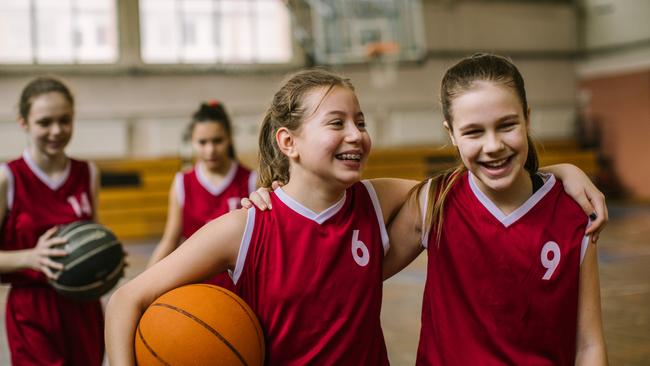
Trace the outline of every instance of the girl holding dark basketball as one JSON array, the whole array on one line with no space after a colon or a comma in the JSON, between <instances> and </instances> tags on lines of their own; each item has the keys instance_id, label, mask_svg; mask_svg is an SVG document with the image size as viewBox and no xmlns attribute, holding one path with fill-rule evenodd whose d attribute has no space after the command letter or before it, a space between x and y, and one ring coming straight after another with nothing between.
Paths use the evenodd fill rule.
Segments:
<instances>
[{"instance_id":1,"label":"girl holding dark basketball","mask_svg":"<svg viewBox=\"0 0 650 366\"><path fill-rule=\"evenodd\" d=\"M177 173L170 191L167 220L163 236L150 259L149 266L153 265L176 249L181 241L189 237L197 230L209 221L239 207L241 198L247 196L256 189L257 175L240 164L236 159L232 136L230 119L222 103L213 100L207 103L202 103L199 108L193 115L192 120L188 127L187 136L190 140L197 162L191 170ZM224 272L210 279L209 283L232 289L233 285L228 273Z\"/></svg>"},{"instance_id":2,"label":"girl holding dark basketball","mask_svg":"<svg viewBox=\"0 0 650 366\"><path fill-rule=\"evenodd\" d=\"M64 151L73 133L74 101L72 93L61 81L46 76L32 80L23 90L20 98L18 123L27 135L27 147L21 158L9 162L0 166L0 221L2 225L0 240L0 279L11 286L6 307L7 336L13 365L101 365L103 357L103 316L100 301L79 302L67 299L56 293L47 282L62 266L49 257L64 256L66 252L55 247L65 239L54 238L57 226L80 220L92 220L95 214L94 206L99 184L97 171L93 164L68 157Z\"/></svg>"},{"instance_id":3,"label":"girl holding dark basketball","mask_svg":"<svg viewBox=\"0 0 650 366\"><path fill-rule=\"evenodd\" d=\"M354 89L349 80L323 70L307 70L292 75L275 95L263 121L260 139L260 181L267 188L274 180L285 184L271 193L272 210L262 211L256 208L233 211L209 223L189 238L186 244L115 292L107 307L106 337L109 360L118 365L134 365L134 337L147 337L136 332L138 320L147 307L159 296L172 289L226 269L232 270L237 292L254 310L266 334L268 365L387 365L388 361L379 319L382 295L382 266L384 253L389 249L386 224L404 202L415 182L392 179L361 181L361 172L370 151L371 143ZM156 355L164 362L164 349Z\"/></svg>"}]
</instances>

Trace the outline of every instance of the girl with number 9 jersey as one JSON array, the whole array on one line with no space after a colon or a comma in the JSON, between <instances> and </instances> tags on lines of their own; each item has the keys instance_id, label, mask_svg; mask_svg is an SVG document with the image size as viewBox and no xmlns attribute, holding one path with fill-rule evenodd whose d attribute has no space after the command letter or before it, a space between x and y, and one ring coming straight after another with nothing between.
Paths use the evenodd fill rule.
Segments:
<instances>
[{"instance_id":1,"label":"girl with number 9 jersey","mask_svg":"<svg viewBox=\"0 0 650 366\"><path fill-rule=\"evenodd\" d=\"M602 329L596 249L585 235L588 219L578 204L564 192L560 183L553 175L538 172L537 153L528 135L531 111L528 106L522 76L510 61L500 56L479 54L462 60L447 71L442 82L441 97L446 129L464 165L421 184L390 227L391 249L386 258L388 275L403 267L424 248L428 253L427 277L423 302L421 334L417 358L417 365L504 365L602 365L607 363Z\"/></svg>"}]
</instances>

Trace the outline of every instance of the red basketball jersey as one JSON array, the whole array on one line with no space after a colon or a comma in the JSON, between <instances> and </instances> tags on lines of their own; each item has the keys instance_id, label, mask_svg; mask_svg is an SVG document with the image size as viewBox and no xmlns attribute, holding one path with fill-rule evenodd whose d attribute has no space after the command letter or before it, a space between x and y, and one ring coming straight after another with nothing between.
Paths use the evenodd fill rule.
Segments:
<instances>
[{"instance_id":1,"label":"red basketball jersey","mask_svg":"<svg viewBox=\"0 0 650 366\"><path fill-rule=\"evenodd\" d=\"M565 193L560 183L552 176L548 176L545 184L520 207L509 215L504 215L477 187L471 174L465 173L459 179L448 195L444 210L444 220L441 239L437 242L437 233L433 230L424 236L423 245L428 248L428 264L422 315L422 326L417 361L417 365L573 365L575 359L579 277L581 259L588 241L584 234L588 220L579 205Z\"/></svg>"},{"instance_id":2,"label":"red basketball jersey","mask_svg":"<svg viewBox=\"0 0 650 366\"><path fill-rule=\"evenodd\" d=\"M7 337L13 365L77 365L100 366L103 359L104 348L102 307L100 301L76 301L67 299L58 294L47 282L45 275L33 270L23 270L3 275L1 280L12 285L7 301L7 314L6 319ZM80 220L89 220L93 218L94 206L91 184L95 172L88 163L71 159L62 178L56 182L51 179L25 153L21 159L12 161L0 168L6 169L8 180L7 204L8 208L2 228L0 250L20 250L34 247L42 234L51 227Z\"/></svg>"},{"instance_id":3,"label":"red basketball jersey","mask_svg":"<svg viewBox=\"0 0 650 366\"><path fill-rule=\"evenodd\" d=\"M240 207L241 198L246 197L256 189L256 183L257 175L244 167L233 161L228 172L222 181L217 185L212 184L203 174L198 164L190 171L177 174L175 182L177 197L182 207L182 234L183 240L188 238L209 221ZM232 290L234 285L227 271L213 277L205 282Z\"/></svg>"},{"instance_id":4,"label":"red basketball jersey","mask_svg":"<svg viewBox=\"0 0 650 366\"><path fill-rule=\"evenodd\" d=\"M229 170L221 183L217 185L212 184L202 173L198 165L188 172L177 174L176 182L177 196L182 207L182 235L184 239L188 238L196 231L208 222L224 214L241 207L240 202L242 198L247 197L256 189L256 174L233 161Z\"/></svg>"},{"instance_id":5,"label":"red basketball jersey","mask_svg":"<svg viewBox=\"0 0 650 366\"><path fill-rule=\"evenodd\" d=\"M22 158L7 163L9 182L7 202L8 209L2 229L2 241L0 245L1 250L20 250L34 247L42 234L53 226L65 224L80 220L92 220L94 209L93 195L91 191L91 169L87 162L70 159L66 171L61 179L57 181L51 180L31 159L26 152ZM43 273L31 270L20 271L1 275L2 282L8 282L16 284L26 284L34 282L45 283L46 279Z\"/></svg>"},{"instance_id":6,"label":"red basketball jersey","mask_svg":"<svg viewBox=\"0 0 650 366\"><path fill-rule=\"evenodd\" d=\"M257 314L266 335L268 365L388 365L388 360L380 320L382 293L382 263L384 254L388 247L388 240L381 210L373 186L368 182L360 182L349 188L339 202L317 215L291 198L280 188L271 195L273 210L267 211L249 210L247 224L233 277L238 292Z\"/></svg>"}]
</instances>

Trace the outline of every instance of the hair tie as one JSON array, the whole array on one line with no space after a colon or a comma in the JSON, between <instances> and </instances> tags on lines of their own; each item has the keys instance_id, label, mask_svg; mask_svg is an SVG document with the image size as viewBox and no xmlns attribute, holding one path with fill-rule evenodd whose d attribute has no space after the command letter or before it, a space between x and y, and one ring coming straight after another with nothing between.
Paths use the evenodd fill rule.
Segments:
<instances>
[{"instance_id":1,"label":"hair tie","mask_svg":"<svg viewBox=\"0 0 650 366\"><path fill-rule=\"evenodd\" d=\"M214 108L215 107L219 106L221 104L218 100L214 99L210 99L209 101L208 99L207 105Z\"/></svg>"}]
</instances>

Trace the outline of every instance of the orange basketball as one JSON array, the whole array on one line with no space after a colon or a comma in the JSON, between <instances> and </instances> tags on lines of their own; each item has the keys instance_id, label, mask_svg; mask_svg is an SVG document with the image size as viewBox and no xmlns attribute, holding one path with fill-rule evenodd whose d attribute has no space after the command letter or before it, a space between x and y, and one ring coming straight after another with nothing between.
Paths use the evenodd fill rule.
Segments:
<instances>
[{"instance_id":1,"label":"orange basketball","mask_svg":"<svg viewBox=\"0 0 650 366\"><path fill-rule=\"evenodd\" d=\"M262 329L254 313L243 300L231 292L220 287L206 284L193 284L174 289L162 295L151 304L140 319L135 336L135 351L137 363L141 366L158 365L237 365L260 366L264 364L265 347Z\"/></svg>"}]
</instances>

